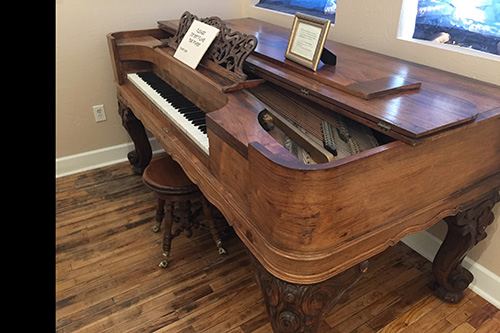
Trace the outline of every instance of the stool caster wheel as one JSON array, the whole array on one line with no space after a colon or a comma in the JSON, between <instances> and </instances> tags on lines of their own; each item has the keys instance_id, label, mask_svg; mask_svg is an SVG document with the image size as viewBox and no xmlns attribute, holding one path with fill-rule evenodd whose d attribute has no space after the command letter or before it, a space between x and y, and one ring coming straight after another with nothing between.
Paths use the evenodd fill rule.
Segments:
<instances>
[{"instance_id":1,"label":"stool caster wheel","mask_svg":"<svg viewBox=\"0 0 500 333\"><path fill-rule=\"evenodd\" d=\"M163 256L166 258L164 260L160 262L159 267L162 268L166 268L168 265L168 261L169 253L167 252L163 252Z\"/></svg>"},{"instance_id":2,"label":"stool caster wheel","mask_svg":"<svg viewBox=\"0 0 500 333\"><path fill-rule=\"evenodd\" d=\"M160 224L158 224L156 225L151 228L154 233L158 233L160 230Z\"/></svg>"},{"instance_id":3,"label":"stool caster wheel","mask_svg":"<svg viewBox=\"0 0 500 333\"><path fill-rule=\"evenodd\" d=\"M218 240L217 242L216 240L216 245L218 249L218 252L220 255L225 254L228 252L223 248L221 244L222 244L220 240Z\"/></svg>"}]
</instances>

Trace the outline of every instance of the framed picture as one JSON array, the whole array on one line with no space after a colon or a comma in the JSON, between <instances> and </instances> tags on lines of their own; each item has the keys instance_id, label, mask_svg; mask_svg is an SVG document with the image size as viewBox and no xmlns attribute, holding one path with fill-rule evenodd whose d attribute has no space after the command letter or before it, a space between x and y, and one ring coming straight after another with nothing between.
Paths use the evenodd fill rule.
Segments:
<instances>
[{"instance_id":1,"label":"framed picture","mask_svg":"<svg viewBox=\"0 0 500 333\"><path fill-rule=\"evenodd\" d=\"M304 66L316 71L318 66L319 62L330 26L331 22L330 20L323 19L300 13L296 13L294 20L290 37L285 55L285 57Z\"/></svg>"}]
</instances>

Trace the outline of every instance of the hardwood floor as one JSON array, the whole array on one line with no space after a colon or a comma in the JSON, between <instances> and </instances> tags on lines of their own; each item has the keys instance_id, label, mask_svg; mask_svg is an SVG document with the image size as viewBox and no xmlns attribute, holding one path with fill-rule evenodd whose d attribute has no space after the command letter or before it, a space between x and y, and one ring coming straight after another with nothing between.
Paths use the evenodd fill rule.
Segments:
<instances>
[{"instance_id":1,"label":"hardwood floor","mask_svg":"<svg viewBox=\"0 0 500 333\"><path fill-rule=\"evenodd\" d=\"M253 278L253 273L244 246L229 228L223 238L223 245L229 254L219 255L208 230L196 230L191 238L180 236L174 239L169 266L165 269L158 268L158 263L162 260L161 233L152 233L156 201L154 196L142 183L140 176L134 175L128 162L56 179L56 332L241 332L267 332L271 331L259 289ZM500 332L500 311L468 289L465 299L458 305L445 304L431 294L426 285L431 281L430 263L403 244L399 243L370 260L369 271L353 289L347 302L334 308L322 324L320 332L440 332Z\"/></svg>"}]
</instances>

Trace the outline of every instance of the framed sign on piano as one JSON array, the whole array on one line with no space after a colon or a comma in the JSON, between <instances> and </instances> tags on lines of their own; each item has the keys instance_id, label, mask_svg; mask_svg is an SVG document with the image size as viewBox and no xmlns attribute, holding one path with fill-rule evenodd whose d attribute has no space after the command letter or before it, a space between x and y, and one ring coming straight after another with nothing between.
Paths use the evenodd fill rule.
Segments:
<instances>
[{"instance_id":1,"label":"framed sign on piano","mask_svg":"<svg viewBox=\"0 0 500 333\"><path fill-rule=\"evenodd\" d=\"M301 13L296 13L294 20L290 37L286 51L285 57L315 71L317 70L319 62L323 52L324 46L329 29L331 21L326 19L319 18Z\"/></svg>"}]
</instances>

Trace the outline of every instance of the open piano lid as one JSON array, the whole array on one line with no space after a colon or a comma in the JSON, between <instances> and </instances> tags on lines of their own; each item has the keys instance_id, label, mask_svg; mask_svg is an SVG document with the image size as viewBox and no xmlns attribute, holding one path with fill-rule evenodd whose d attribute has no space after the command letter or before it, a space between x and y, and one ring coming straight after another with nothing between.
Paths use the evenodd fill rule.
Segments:
<instances>
[{"instance_id":1,"label":"open piano lid","mask_svg":"<svg viewBox=\"0 0 500 333\"><path fill-rule=\"evenodd\" d=\"M264 74L266 78L297 89L308 94L316 100L337 106L336 111L368 125L383 130L388 135L414 145L423 137L474 120L478 114L476 105L462 98L462 86L454 81L465 79L456 75L331 41L326 42L325 47L337 56L337 66L324 65L315 72L285 58L285 53L290 33L288 29L252 19L234 20L240 32L255 34L259 41L256 49L247 60L251 68L255 68L258 75ZM227 25L231 26L232 20L227 20Z\"/></svg>"},{"instance_id":2,"label":"open piano lid","mask_svg":"<svg viewBox=\"0 0 500 333\"><path fill-rule=\"evenodd\" d=\"M477 106L461 97L463 87L455 82L465 79L459 76L372 52L327 40L324 47L337 56L337 64L333 66L321 64L315 72L284 57L290 35L290 29L253 19L248 18L224 21L229 28L247 34L256 36L258 40L257 48L246 60L246 70L252 72L265 79L308 97L364 124L383 131L394 138L410 144L417 144L423 137L455 126L473 121L477 116ZM170 30L176 26L176 21L160 21L159 26L165 30Z\"/></svg>"}]
</instances>

